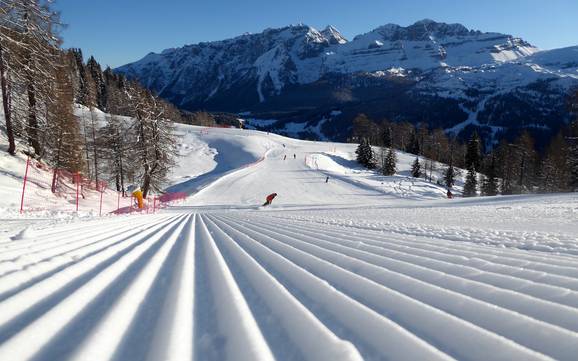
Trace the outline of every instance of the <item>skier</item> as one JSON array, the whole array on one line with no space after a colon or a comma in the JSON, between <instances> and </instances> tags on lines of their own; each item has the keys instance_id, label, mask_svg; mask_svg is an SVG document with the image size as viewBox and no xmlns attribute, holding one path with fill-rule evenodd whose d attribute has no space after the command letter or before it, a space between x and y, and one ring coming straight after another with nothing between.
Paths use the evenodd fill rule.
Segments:
<instances>
[{"instance_id":1,"label":"skier","mask_svg":"<svg viewBox=\"0 0 578 361\"><path fill-rule=\"evenodd\" d=\"M294 154L294 159L296 159L296 154Z\"/></svg>"},{"instance_id":2,"label":"skier","mask_svg":"<svg viewBox=\"0 0 578 361\"><path fill-rule=\"evenodd\" d=\"M447 192L447 197L448 199L452 199L453 197L453 195L450 189L448 189Z\"/></svg>"},{"instance_id":3,"label":"skier","mask_svg":"<svg viewBox=\"0 0 578 361\"><path fill-rule=\"evenodd\" d=\"M326 183L328 183L329 178L327 175L325 182Z\"/></svg>"},{"instance_id":4,"label":"skier","mask_svg":"<svg viewBox=\"0 0 578 361\"><path fill-rule=\"evenodd\" d=\"M273 193L271 194L266 197L266 201L263 205L263 206L267 206L271 204L273 200L277 195L277 193Z\"/></svg>"},{"instance_id":5,"label":"skier","mask_svg":"<svg viewBox=\"0 0 578 361\"><path fill-rule=\"evenodd\" d=\"M143 194L141 188L137 185L132 185L127 188L127 189L131 194L132 198L133 196L136 201L136 204L139 210L144 208L144 203Z\"/></svg>"}]
</instances>

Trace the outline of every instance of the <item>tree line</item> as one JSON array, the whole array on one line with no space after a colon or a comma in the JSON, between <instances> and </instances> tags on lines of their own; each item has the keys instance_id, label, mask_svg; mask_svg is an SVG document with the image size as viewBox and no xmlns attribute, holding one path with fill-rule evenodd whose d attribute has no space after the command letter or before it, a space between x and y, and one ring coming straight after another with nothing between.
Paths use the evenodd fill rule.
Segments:
<instances>
[{"instance_id":1,"label":"tree line","mask_svg":"<svg viewBox=\"0 0 578 361\"><path fill-rule=\"evenodd\" d=\"M411 175L432 181L432 173L437 170L442 172L443 178L437 182L451 190L461 169L466 171L463 195L469 197L480 195L486 196L537 193L571 192L578 191L578 119L571 123L552 138L548 147L542 152L537 151L531 134L525 131L511 143L503 139L489 150L484 149L484 142L474 131L468 142L461 142L455 138L450 137L441 129L430 129L421 125L414 125L406 122L396 123L385 120L377 122L360 113L354 120L350 140L360 144L356 152L358 162L370 169L380 168L383 175L393 175L397 172L394 148L416 155L411 168ZM574 114L578 114L578 90L570 98L569 105ZM375 152L371 146L381 147L379 153Z\"/></svg>"},{"instance_id":2,"label":"tree line","mask_svg":"<svg viewBox=\"0 0 578 361\"><path fill-rule=\"evenodd\" d=\"M115 73L108 67L104 70L92 56L85 63L80 49L62 50L59 32L62 27L58 13L53 10L51 1L28 0L0 0L0 82L5 123L4 128L9 144L7 152L14 155L18 149L33 158L44 161L53 167L80 173L97 181L104 180L114 184L117 190L124 192L128 184L140 185L145 196L152 190L160 191L170 168L174 162L174 133L171 125L173 121L182 122L181 114L174 106L160 99L137 83Z\"/></svg>"}]
</instances>

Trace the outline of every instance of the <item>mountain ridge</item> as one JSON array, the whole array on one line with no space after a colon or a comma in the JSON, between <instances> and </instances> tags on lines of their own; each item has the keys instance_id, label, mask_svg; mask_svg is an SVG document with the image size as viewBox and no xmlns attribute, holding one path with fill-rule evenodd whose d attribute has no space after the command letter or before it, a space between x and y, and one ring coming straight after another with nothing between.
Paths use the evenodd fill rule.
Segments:
<instances>
[{"instance_id":1,"label":"mountain ridge","mask_svg":"<svg viewBox=\"0 0 578 361\"><path fill-rule=\"evenodd\" d=\"M394 120L422 121L432 126L439 126L440 120L433 117L450 117L443 128L464 130L458 126L464 124L488 128L484 131L497 139L497 132L508 132L510 127L501 118L522 112L525 108L542 109L544 122L535 116L530 120L554 133L568 118L569 114L557 104L545 104L544 100L535 101L521 94L530 88L535 93L533 98L562 96L578 83L578 53L571 48L542 51L523 39L510 35L469 29L460 24L447 24L425 19L406 27L390 24L378 27L349 41L334 27L330 26L321 31L303 24L267 29L257 34L247 34L216 42L206 42L165 50L159 54L151 53L140 60L120 67L115 70L135 79L185 110L201 109L234 112L252 112L264 117L297 118L309 122L321 119L324 112L342 109L342 117L351 118L354 109ZM345 139L349 122L345 120L338 124L324 123L327 138ZM504 115L494 114L506 94L517 109ZM397 104L389 104L392 92L403 92ZM419 107L424 115L419 119L409 107ZM385 110L380 111L377 107L380 99ZM512 123L517 129L519 121L515 119ZM426 97L429 104L421 104ZM546 105L555 107L550 112ZM435 112L428 108L441 108Z\"/></svg>"}]
</instances>

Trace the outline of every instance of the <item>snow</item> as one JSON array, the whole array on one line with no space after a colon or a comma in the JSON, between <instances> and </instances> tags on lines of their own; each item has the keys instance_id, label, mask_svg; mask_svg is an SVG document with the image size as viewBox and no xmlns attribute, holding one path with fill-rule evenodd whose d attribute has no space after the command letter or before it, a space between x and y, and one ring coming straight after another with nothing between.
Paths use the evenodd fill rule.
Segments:
<instances>
[{"instance_id":1,"label":"snow","mask_svg":"<svg viewBox=\"0 0 578 361\"><path fill-rule=\"evenodd\" d=\"M179 138L177 145L178 155L179 159L187 159L187 162L180 162L179 167L170 173L169 183L174 184L178 184L183 183L187 180L208 173L217 167L217 163L214 159L217 154L217 150L210 147L206 140L210 133L207 129L199 128L193 128L177 125L176 134Z\"/></svg>"},{"instance_id":2,"label":"snow","mask_svg":"<svg viewBox=\"0 0 578 361\"><path fill-rule=\"evenodd\" d=\"M256 127L260 128L264 128L269 127L275 124L279 120L273 119L262 119L248 118L244 118L243 121L244 125L249 129L255 129Z\"/></svg>"},{"instance_id":3,"label":"snow","mask_svg":"<svg viewBox=\"0 0 578 361\"><path fill-rule=\"evenodd\" d=\"M403 29L394 25L390 25L359 36L352 41L333 50L335 54L325 60L325 66L344 73L350 73L359 71L370 72L380 71L386 68L396 68L430 70L438 68L444 64L451 67L466 66L478 67L483 65L504 62L510 62L537 53L537 49L509 36L495 33L477 33L466 35L453 35L435 36L430 32L427 39L419 40L396 39L393 34Z\"/></svg>"},{"instance_id":4,"label":"snow","mask_svg":"<svg viewBox=\"0 0 578 361\"><path fill-rule=\"evenodd\" d=\"M281 123L277 120L273 119L259 119L249 118L240 120L243 122L246 129L257 130L269 130L295 138L299 138L304 133L311 133L315 135L317 139L325 141L328 140L327 136L323 133L322 128L329 119L326 117L322 117L318 122L289 122ZM331 111L329 114L330 117L336 117L342 114L341 111Z\"/></svg>"},{"instance_id":5,"label":"snow","mask_svg":"<svg viewBox=\"0 0 578 361\"><path fill-rule=\"evenodd\" d=\"M556 74L560 76L570 76L578 79L578 46L545 51L539 52L528 58L528 63L533 63L538 65L542 68L546 68L552 74Z\"/></svg>"},{"instance_id":6,"label":"snow","mask_svg":"<svg viewBox=\"0 0 578 361\"><path fill-rule=\"evenodd\" d=\"M258 78L257 91L259 96L260 102L264 102L266 97L263 93L263 83L268 77L272 82L277 94L280 92L284 85L280 77L280 72L282 71L284 63L287 61L288 57L283 48L278 46L266 52L257 59L254 64L257 70Z\"/></svg>"},{"instance_id":7,"label":"snow","mask_svg":"<svg viewBox=\"0 0 578 361\"><path fill-rule=\"evenodd\" d=\"M176 125L177 133L181 140L178 145L180 162L178 167L173 172L167 188L168 192L184 192L188 194L197 193L206 186L248 164L256 162L263 157L271 149L272 145L260 137L257 141L251 131L235 130L225 130L229 137L223 138L223 129L180 125Z\"/></svg>"},{"instance_id":8,"label":"snow","mask_svg":"<svg viewBox=\"0 0 578 361\"><path fill-rule=\"evenodd\" d=\"M17 209L24 159L0 154L0 337L0 360L433 360L575 360L578 349L578 194L564 194L445 199L445 189L435 184L442 172L434 171L434 183L408 177L414 155L398 152L398 174L389 178L359 167L355 161L355 144L303 141L251 130L211 128L177 125L178 159L167 188L188 193L188 199L154 214L99 217L88 212L58 220L53 213L18 215ZM260 207L267 193L279 193L270 207ZM63 201L40 189L38 195L59 204ZM5 148L5 138L0 138L0 147Z\"/></svg>"},{"instance_id":9,"label":"snow","mask_svg":"<svg viewBox=\"0 0 578 361\"><path fill-rule=\"evenodd\" d=\"M79 213L75 212L75 200L76 186L67 181L59 192L61 197L54 197L51 191L52 172L30 166L24 201L24 209L28 217L34 218L41 222L52 223L57 220L64 221L73 221L84 218L89 218L99 214L100 202L100 193L84 188L81 192L82 198L79 202ZM26 169L26 157L20 153L15 156L11 156L6 153L7 145L6 137L0 132L0 187L0 217L3 221L4 228L19 227L22 221L20 210L24 176ZM106 215L117 209L118 201L117 193L108 188L103 194L102 201L102 213ZM123 207L130 204L130 200L121 198L120 202Z\"/></svg>"}]
</instances>

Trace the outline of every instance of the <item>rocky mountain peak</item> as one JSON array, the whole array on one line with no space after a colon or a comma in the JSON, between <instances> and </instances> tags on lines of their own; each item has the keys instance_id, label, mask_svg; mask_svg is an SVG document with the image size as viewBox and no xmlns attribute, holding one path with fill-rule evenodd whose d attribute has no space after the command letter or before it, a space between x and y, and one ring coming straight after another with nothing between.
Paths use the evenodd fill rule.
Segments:
<instances>
[{"instance_id":1,"label":"rocky mountain peak","mask_svg":"<svg viewBox=\"0 0 578 361\"><path fill-rule=\"evenodd\" d=\"M384 40L395 41L422 41L427 40L432 36L439 38L466 36L480 34L482 32L470 30L461 24L449 24L428 19L424 19L406 27L403 27L396 24L389 24L379 27L371 32L379 33L382 36Z\"/></svg>"},{"instance_id":2,"label":"rocky mountain peak","mask_svg":"<svg viewBox=\"0 0 578 361\"><path fill-rule=\"evenodd\" d=\"M329 43L333 45L338 44L344 44L348 42L346 38L334 27L330 25L328 25L321 33L329 42Z\"/></svg>"}]
</instances>

